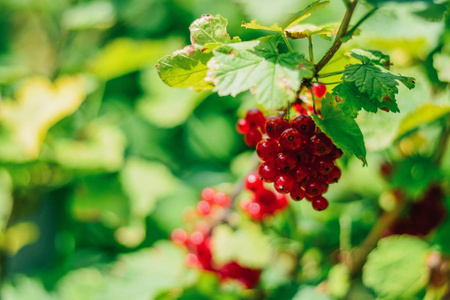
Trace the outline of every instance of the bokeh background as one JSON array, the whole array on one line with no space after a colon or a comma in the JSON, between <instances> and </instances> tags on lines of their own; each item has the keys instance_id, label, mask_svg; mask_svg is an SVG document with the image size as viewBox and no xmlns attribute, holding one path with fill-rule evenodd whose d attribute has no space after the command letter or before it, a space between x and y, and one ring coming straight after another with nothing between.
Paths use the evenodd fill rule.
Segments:
<instances>
[{"instance_id":1,"label":"bokeh background","mask_svg":"<svg viewBox=\"0 0 450 300\"><path fill-rule=\"evenodd\" d=\"M198 201L200 190L206 186L218 186L226 189L250 170L252 150L245 146L243 139L234 129L235 121L256 103L250 94L222 98L213 93L169 88L161 82L154 67L159 58L189 44L189 24L204 14L220 14L229 20L228 32L245 40L256 38L266 33L241 28L242 21L258 20L267 25L303 8L311 1L299 0L145 0L100 0L0 0L0 259L2 299L154 299L163 292L196 285L200 275L185 271L183 250L172 245L168 240L171 230L183 226L183 213ZM406 117L421 114L420 107L427 103L449 103L448 82L450 78L450 32L441 18L449 3L430 6L421 2L409 4L388 3L362 26L360 36L354 38L344 50L356 47L380 50L390 55L396 72L417 78L417 88L413 91L401 89L398 99L401 114L360 115L358 119L366 138L369 166L363 169L357 160L343 158L343 180L329 191L330 206L326 214L315 213L308 205L295 204L304 239L299 244L306 252L301 261L303 276L312 285L326 278L332 262L328 257L346 241L338 229L351 227L351 240L355 245L364 238L380 212L379 203L388 203L391 186L413 186L412 198L422 193L431 180L448 180L450 165L449 152L444 153L440 168L427 168L438 143L442 126L448 118L448 110L432 114L430 125L406 127ZM342 1L332 0L330 5L312 15L307 23L321 24L339 22L344 12ZM393 182L383 180L379 170L382 161L401 160L406 171ZM263 281L266 288L274 288L284 283L283 271L269 265ZM316 37L315 57L324 54L331 42ZM208 277L204 293L213 296L218 284ZM296 50L307 52L305 40L291 42ZM343 59L334 61L329 70L342 68L347 62ZM366 298L352 299L370 299L373 293L361 287ZM356 15L361 16L367 8L362 4Z\"/></svg>"}]
</instances>

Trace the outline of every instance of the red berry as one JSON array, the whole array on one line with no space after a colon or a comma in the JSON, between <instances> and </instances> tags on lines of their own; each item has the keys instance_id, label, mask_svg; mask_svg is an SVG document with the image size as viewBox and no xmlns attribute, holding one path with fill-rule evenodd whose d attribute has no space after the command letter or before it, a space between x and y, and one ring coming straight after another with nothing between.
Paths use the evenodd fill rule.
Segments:
<instances>
[{"instance_id":1,"label":"red berry","mask_svg":"<svg viewBox=\"0 0 450 300\"><path fill-rule=\"evenodd\" d=\"M249 131L250 127L250 126L249 122L245 119L239 119L236 124L236 129L238 133L243 134L247 133Z\"/></svg>"},{"instance_id":2,"label":"red berry","mask_svg":"<svg viewBox=\"0 0 450 300\"><path fill-rule=\"evenodd\" d=\"M330 158L322 156L323 157L317 157L319 158L314 161L314 164L320 174L324 175L329 174L334 167L335 166L333 160Z\"/></svg>"},{"instance_id":3,"label":"red berry","mask_svg":"<svg viewBox=\"0 0 450 300\"><path fill-rule=\"evenodd\" d=\"M228 205L231 201L229 197L229 196L222 192L216 192L214 196L213 200L216 205L224 207Z\"/></svg>"},{"instance_id":4,"label":"red berry","mask_svg":"<svg viewBox=\"0 0 450 300\"><path fill-rule=\"evenodd\" d=\"M275 179L278 174L278 169L273 161L268 161L270 162L265 162L260 165L258 169L258 173L261 179L266 182L274 182Z\"/></svg>"},{"instance_id":5,"label":"red berry","mask_svg":"<svg viewBox=\"0 0 450 300\"><path fill-rule=\"evenodd\" d=\"M297 164L297 156L290 152L281 152L276 155L275 160L276 165L278 169L282 171L286 171L286 172L295 168Z\"/></svg>"},{"instance_id":6,"label":"red berry","mask_svg":"<svg viewBox=\"0 0 450 300\"><path fill-rule=\"evenodd\" d=\"M247 113L245 118L248 122L251 129L252 128L257 127L264 128L265 122L266 120L262 112L257 109L250 109Z\"/></svg>"},{"instance_id":7,"label":"red berry","mask_svg":"<svg viewBox=\"0 0 450 300\"><path fill-rule=\"evenodd\" d=\"M202 200L198 202L196 209L199 215L204 216L208 215L210 213L211 209L210 203L204 200Z\"/></svg>"},{"instance_id":8,"label":"red berry","mask_svg":"<svg viewBox=\"0 0 450 300\"><path fill-rule=\"evenodd\" d=\"M307 114L307 110L299 103L295 103L293 106L296 111L300 114Z\"/></svg>"},{"instance_id":9,"label":"red berry","mask_svg":"<svg viewBox=\"0 0 450 300\"><path fill-rule=\"evenodd\" d=\"M249 190L255 192L262 188L263 188L263 183L261 179L259 177L257 172L254 172L246 177L245 183L245 187Z\"/></svg>"},{"instance_id":10,"label":"red berry","mask_svg":"<svg viewBox=\"0 0 450 300\"><path fill-rule=\"evenodd\" d=\"M299 164L300 163L306 164L311 162L314 157L309 151L308 149L304 147L299 151L296 152L297 156L297 160Z\"/></svg>"},{"instance_id":11,"label":"red berry","mask_svg":"<svg viewBox=\"0 0 450 300\"><path fill-rule=\"evenodd\" d=\"M305 196L306 194L304 190L302 189L300 184L297 185L296 184L292 190L291 189L290 195L293 200L298 201L302 200Z\"/></svg>"},{"instance_id":12,"label":"red berry","mask_svg":"<svg viewBox=\"0 0 450 300\"><path fill-rule=\"evenodd\" d=\"M339 167L335 166L324 178L326 181L326 183L337 183L341 176L341 171Z\"/></svg>"},{"instance_id":13,"label":"red berry","mask_svg":"<svg viewBox=\"0 0 450 300\"><path fill-rule=\"evenodd\" d=\"M272 138L277 140L279 139L282 132L288 128L288 125L286 121L283 117L279 116L271 116L267 118L265 125L265 129L268 136Z\"/></svg>"},{"instance_id":14,"label":"red berry","mask_svg":"<svg viewBox=\"0 0 450 300\"><path fill-rule=\"evenodd\" d=\"M273 160L278 152L280 152L280 147L276 141L273 139L270 138L262 140L257 144L256 148L256 152L259 157L264 161L268 161Z\"/></svg>"},{"instance_id":15,"label":"red berry","mask_svg":"<svg viewBox=\"0 0 450 300\"><path fill-rule=\"evenodd\" d=\"M313 209L318 210L316 211L321 211L325 210L328 206L329 204L327 200L327 199L322 196L316 196L311 200Z\"/></svg>"},{"instance_id":16,"label":"red berry","mask_svg":"<svg viewBox=\"0 0 450 300\"><path fill-rule=\"evenodd\" d=\"M276 204L276 200L277 200L275 195L274 192L271 191L266 189L261 189L256 193L255 194L255 202L256 202L265 206L270 206Z\"/></svg>"},{"instance_id":17,"label":"red berry","mask_svg":"<svg viewBox=\"0 0 450 300\"><path fill-rule=\"evenodd\" d=\"M308 196L312 197L320 195L327 189L326 185L322 180L318 179L311 179L305 182L305 191Z\"/></svg>"},{"instance_id":18,"label":"red berry","mask_svg":"<svg viewBox=\"0 0 450 300\"><path fill-rule=\"evenodd\" d=\"M299 165L293 170L292 170L290 174L294 177L295 181L300 182L304 181L309 176L309 172L307 168L303 165Z\"/></svg>"},{"instance_id":19,"label":"red berry","mask_svg":"<svg viewBox=\"0 0 450 300\"><path fill-rule=\"evenodd\" d=\"M326 94L327 90L326 86L321 84L315 83L313 83L311 88L314 96L315 97L321 98Z\"/></svg>"},{"instance_id":20,"label":"red berry","mask_svg":"<svg viewBox=\"0 0 450 300\"><path fill-rule=\"evenodd\" d=\"M211 203L213 202L213 199L216 192L213 188L207 187L208 188L204 188L201 193L201 199Z\"/></svg>"},{"instance_id":21,"label":"red berry","mask_svg":"<svg viewBox=\"0 0 450 300\"><path fill-rule=\"evenodd\" d=\"M308 115L300 115L291 121L291 127L292 127L296 129L302 134L305 136L310 137L315 131L316 130L316 126L312 118Z\"/></svg>"},{"instance_id":22,"label":"red berry","mask_svg":"<svg viewBox=\"0 0 450 300\"><path fill-rule=\"evenodd\" d=\"M287 174L281 174L276 177L274 186L275 188L279 193L286 194L290 192L294 186L295 182L294 178L291 175Z\"/></svg>"},{"instance_id":23,"label":"red berry","mask_svg":"<svg viewBox=\"0 0 450 300\"><path fill-rule=\"evenodd\" d=\"M245 138L245 140L246 144L250 147L255 147L262 138L262 135L260 131L256 128L252 128L246 133Z\"/></svg>"},{"instance_id":24,"label":"red berry","mask_svg":"<svg viewBox=\"0 0 450 300\"><path fill-rule=\"evenodd\" d=\"M286 196L282 194L276 193L276 203L275 208L278 210L282 210L288 206L288 202Z\"/></svg>"},{"instance_id":25,"label":"red berry","mask_svg":"<svg viewBox=\"0 0 450 300\"><path fill-rule=\"evenodd\" d=\"M179 244L185 244L186 242L188 237L186 231L180 228L176 228L178 229L173 230L171 234L171 240L176 243Z\"/></svg>"},{"instance_id":26,"label":"red berry","mask_svg":"<svg viewBox=\"0 0 450 300\"><path fill-rule=\"evenodd\" d=\"M313 155L319 156L326 155L330 153L333 146L333 144L331 140L323 133L316 133L311 137L309 142L308 145L312 151Z\"/></svg>"},{"instance_id":27,"label":"red berry","mask_svg":"<svg viewBox=\"0 0 450 300\"><path fill-rule=\"evenodd\" d=\"M299 131L293 128L289 128L285 130L281 133L280 140L280 145L284 148L290 150L299 150L303 144L304 140Z\"/></svg>"},{"instance_id":28,"label":"red berry","mask_svg":"<svg viewBox=\"0 0 450 300\"><path fill-rule=\"evenodd\" d=\"M330 157L334 160L338 159L338 158L342 157L343 153L341 149L337 148L334 144L332 148L332 149L329 155L330 155Z\"/></svg>"}]
</instances>

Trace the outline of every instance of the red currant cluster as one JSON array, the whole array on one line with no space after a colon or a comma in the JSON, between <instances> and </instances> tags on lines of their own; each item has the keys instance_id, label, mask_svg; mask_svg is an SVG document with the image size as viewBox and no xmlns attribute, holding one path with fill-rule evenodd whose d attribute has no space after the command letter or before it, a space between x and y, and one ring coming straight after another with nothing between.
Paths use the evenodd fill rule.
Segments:
<instances>
[{"instance_id":1,"label":"red currant cluster","mask_svg":"<svg viewBox=\"0 0 450 300\"><path fill-rule=\"evenodd\" d=\"M245 119L238 120L238 129L240 120L246 120L250 128L246 134L246 141L249 146L256 145L256 153L263 162L259 167L258 174L263 181L273 183L276 191L282 194L290 193L291 199L299 201L305 198L311 202L314 209L320 211L327 208L329 202L321 195L328 190L328 185L338 181L341 175L340 169L333 162L342 155L342 151L336 147L328 136L317 128L312 118L305 114L299 115L288 123L282 116L273 116L267 117L263 128L261 119L262 113L256 110L250 110ZM257 131L258 135L254 134L248 139L250 130ZM266 134L268 138L262 138L262 133ZM257 119L259 122L249 122ZM260 139L256 142L256 136Z\"/></svg>"},{"instance_id":2,"label":"red currant cluster","mask_svg":"<svg viewBox=\"0 0 450 300\"><path fill-rule=\"evenodd\" d=\"M264 133L265 126L266 120L262 112L256 109L250 109L247 113L245 119L239 119L236 125L236 129L239 133L244 134L244 139L246 143L249 147L255 147L260 140L261 140Z\"/></svg>"},{"instance_id":3,"label":"red currant cluster","mask_svg":"<svg viewBox=\"0 0 450 300\"><path fill-rule=\"evenodd\" d=\"M288 203L285 195L277 193L265 188L263 182L260 178L258 174L255 172L246 177L245 186L249 191L253 192L253 197L245 199L241 202L241 207L253 220L260 221L266 218L275 214L276 212L284 210L288 205Z\"/></svg>"},{"instance_id":4,"label":"red currant cluster","mask_svg":"<svg viewBox=\"0 0 450 300\"><path fill-rule=\"evenodd\" d=\"M208 187L204 189L201 194L201 198L196 207L197 213L197 221L194 227L195 229L190 233L183 229L179 228L174 230L171 234L171 240L175 243L184 247L188 252L186 259L186 263L189 267L196 268L215 273L219 278L221 282L235 280L241 283L245 288L250 289L255 287L259 281L261 270L244 267L235 261L230 261L223 265L214 264L212 250L212 241L211 237L213 233L215 224L222 218L225 213L225 208L231 204L231 199L229 195Z\"/></svg>"}]
</instances>

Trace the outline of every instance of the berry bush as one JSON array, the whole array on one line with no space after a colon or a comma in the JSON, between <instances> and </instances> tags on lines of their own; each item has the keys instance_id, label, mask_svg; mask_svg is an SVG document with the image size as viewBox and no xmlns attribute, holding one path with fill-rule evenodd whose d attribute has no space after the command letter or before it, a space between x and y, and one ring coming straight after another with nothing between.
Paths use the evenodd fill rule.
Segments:
<instances>
[{"instance_id":1,"label":"berry bush","mask_svg":"<svg viewBox=\"0 0 450 300\"><path fill-rule=\"evenodd\" d=\"M13 1L0 1L0 296L4 300L42 299L61 300L279 299L363 300L368 299L431 300L450 299L450 155L449 146L450 124L450 2L446 0L423 1L411 0L222 0L153 0Z\"/></svg>"}]
</instances>

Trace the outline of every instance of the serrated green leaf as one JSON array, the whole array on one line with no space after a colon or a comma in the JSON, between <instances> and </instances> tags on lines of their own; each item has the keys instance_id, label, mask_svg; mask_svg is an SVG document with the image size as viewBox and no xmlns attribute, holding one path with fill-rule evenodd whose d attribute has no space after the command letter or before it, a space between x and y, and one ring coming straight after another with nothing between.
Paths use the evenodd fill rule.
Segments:
<instances>
[{"instance_id":1,"label":"serrated green leaf","mask_svg":"<svg viewBox=\"0 0 450 300\"><path fill-rule=\"evenodd\" d=\"M186 47L182 50L178 50L171 55L167 55L161 59L156 67L159 75L163 82L172 87L181 88L191 88L198 91L209 90L213 89L213 85L209 82L206 82L205 79L208 68L206 64L212 57L212 53L202 53L200 47L191 46Z\"/></svg>"},{"instance_id":2,"label":"serrated green leaf","mask_svg":"<svg viewBox=\"0 0 450 300\"><path fill-rule=\"evenodd\" d=\"M299 39L309 37L313 35L318 35L323 38L330 41L334 30L336 26L332 25L318 26L311 24L299 24L285 29L286 36L291 39Z\"/></svg>"},{"instance_id":3,"label":"serrated green leaf","mask_svg":"<svg viewBox=\"0 0 450 300\"><path fill-rule=\"evenodd\" d=\"M425 124L429 123L447 116L447 118L450 113L450 105L443 106L439 106L435 104L430 103L426 103L418 107L412 112L403 118L397 131L397 136L401 136Z\"/></svg>"},{"instance_id":4,"label":"serrated green leaf","mask_svg":"<svg viewBox=\"0 0 450 300\"><path fill-rule=\"evenodd\" d=\"M248 29L258 29L265 30L282 33L283 29L276 23L270 26L267 26L259 24L257 20L253 20L249 23L242 22L242 27L244 27Z\"/></svg>"},{"instance_id":5,"label":"serrated green leaf","mask_svg":"<svg viewBox=\"0 0 450 300\"><path fill-rule=\"evenodd\" d=\"M231 38L227 31L227 27L228 21L220 15L212 16L208 14L203 16L200 18L195 20L189 27L191 35L190 34L191 43L198 45L205 45L209 43L213 43L226 44L240 42L239 37Z\"/></svg>"},{"instance_id":6,"label":"serrated green leaf","mask_svg":"<svg viewBox=\"0 0 450 300\"><path fill-rule=\"evenodd\" d=\"M428 269L426 263L426 257L430 249L427 243L417 237L405 235L394 235L380 240L377 247L369 255L363 270L363 281L365 285L373 289L378 295L384 299L410 299L419 291L426 286L428 279Z\"/></svg>"},{"instance_id":7,"label":"serrated green leaf","mask_svg":"<svg viewBox=\"0 0 450 300\"><path fill-rule=\"evenodd\" d=\"M323 118L322 119L315 115L313 115L314 120L318 127L330 137L336 145L344 151L348 155L354 155L363 162L364 165L367 165L366 158L366 151L363 136L359 127L353 118L345 115L343 113L337 106L335 99L329 93L322 101L322 108L321 110Z\"/></svg>"},{"instance_id":8,"label":"serrated green leaf","mask_svg":"<svg viewBox=\"0 0 450 300\"><path fill-rule=\"evenodd\" d=\"M259 103L268 109L276 109L287 105L287 103L295 100L296 94L302 80L313 76L312 65L299 54L295 53L279 54L277 50L277 45L280 41L281 37L277 36L270 36L259 39L258 45L252 49L246 50L239 50L230 46L225 46L214 50L214 57L208 64L210 71L208 80L213 81L215 85L214 91L217 91L220 96L230 95L235 96L244 91L251 89L255 94Z\"/></svg>"},{"instance_id":9,"label":"serrated green leaf","mask_svg":"<svg viewBox=\"0 0 450 300\"><path fill-rule=\"evenodd\" d=\"M319 2L321 0L317 0L309 5L304 9L294 14L285 22L283 24L282 28L285 29L293 26L297 24L303 20L309 17L311 14L313 12L324 7L330 3L330 1Z\"/></svg>"},{"instance_id":10,"label":"serrated green leaf","mask_svg":"<svg viewBox=\"0 0 450 300\"><path fill-rule=\"evenodd\" d=\"M349 52L351 52L351 56L359 60L364 64L373 64L378 65L386 69L389 69L391 64L390 57L386 55L379 51L372 50L358 49L354 49Z\"/></svg>"},{"instance_id":11,"label":"serrated green leaf","mask_svg":"<svg viewBox=\"0 0 450 300\"><path fill-rule=\"evenodd\" d=\"M374 65L370 64L354 64L346 67L344 71L343 80L345 82L354 82L356 86L361 93L366 93L372 99L378 100L380 102L395 101L395 96L398 92L398 84L397 80L401 82L410 89L414 87L414 78L398 75L385 71Z\"/></svg>"},{"instance_id":12,"label":"serrated green leaf","mask_svg":"<svg viewBox=\"0 0 450 300\"><path fill-rule=\"evenodd\" d=\"M357 117L359 111L362 109L366 110L368 112L376 113L380 109L384 109L386 108L390 111L395 112L399 112L396 102L383 101L381 102L371 99L366 93L362 93L358 90L353 82L343 82L335 87L333 90L333 95L337 96L337 106L342 110L344 114L353 118Z\"/></svg>"}]
</instances>

